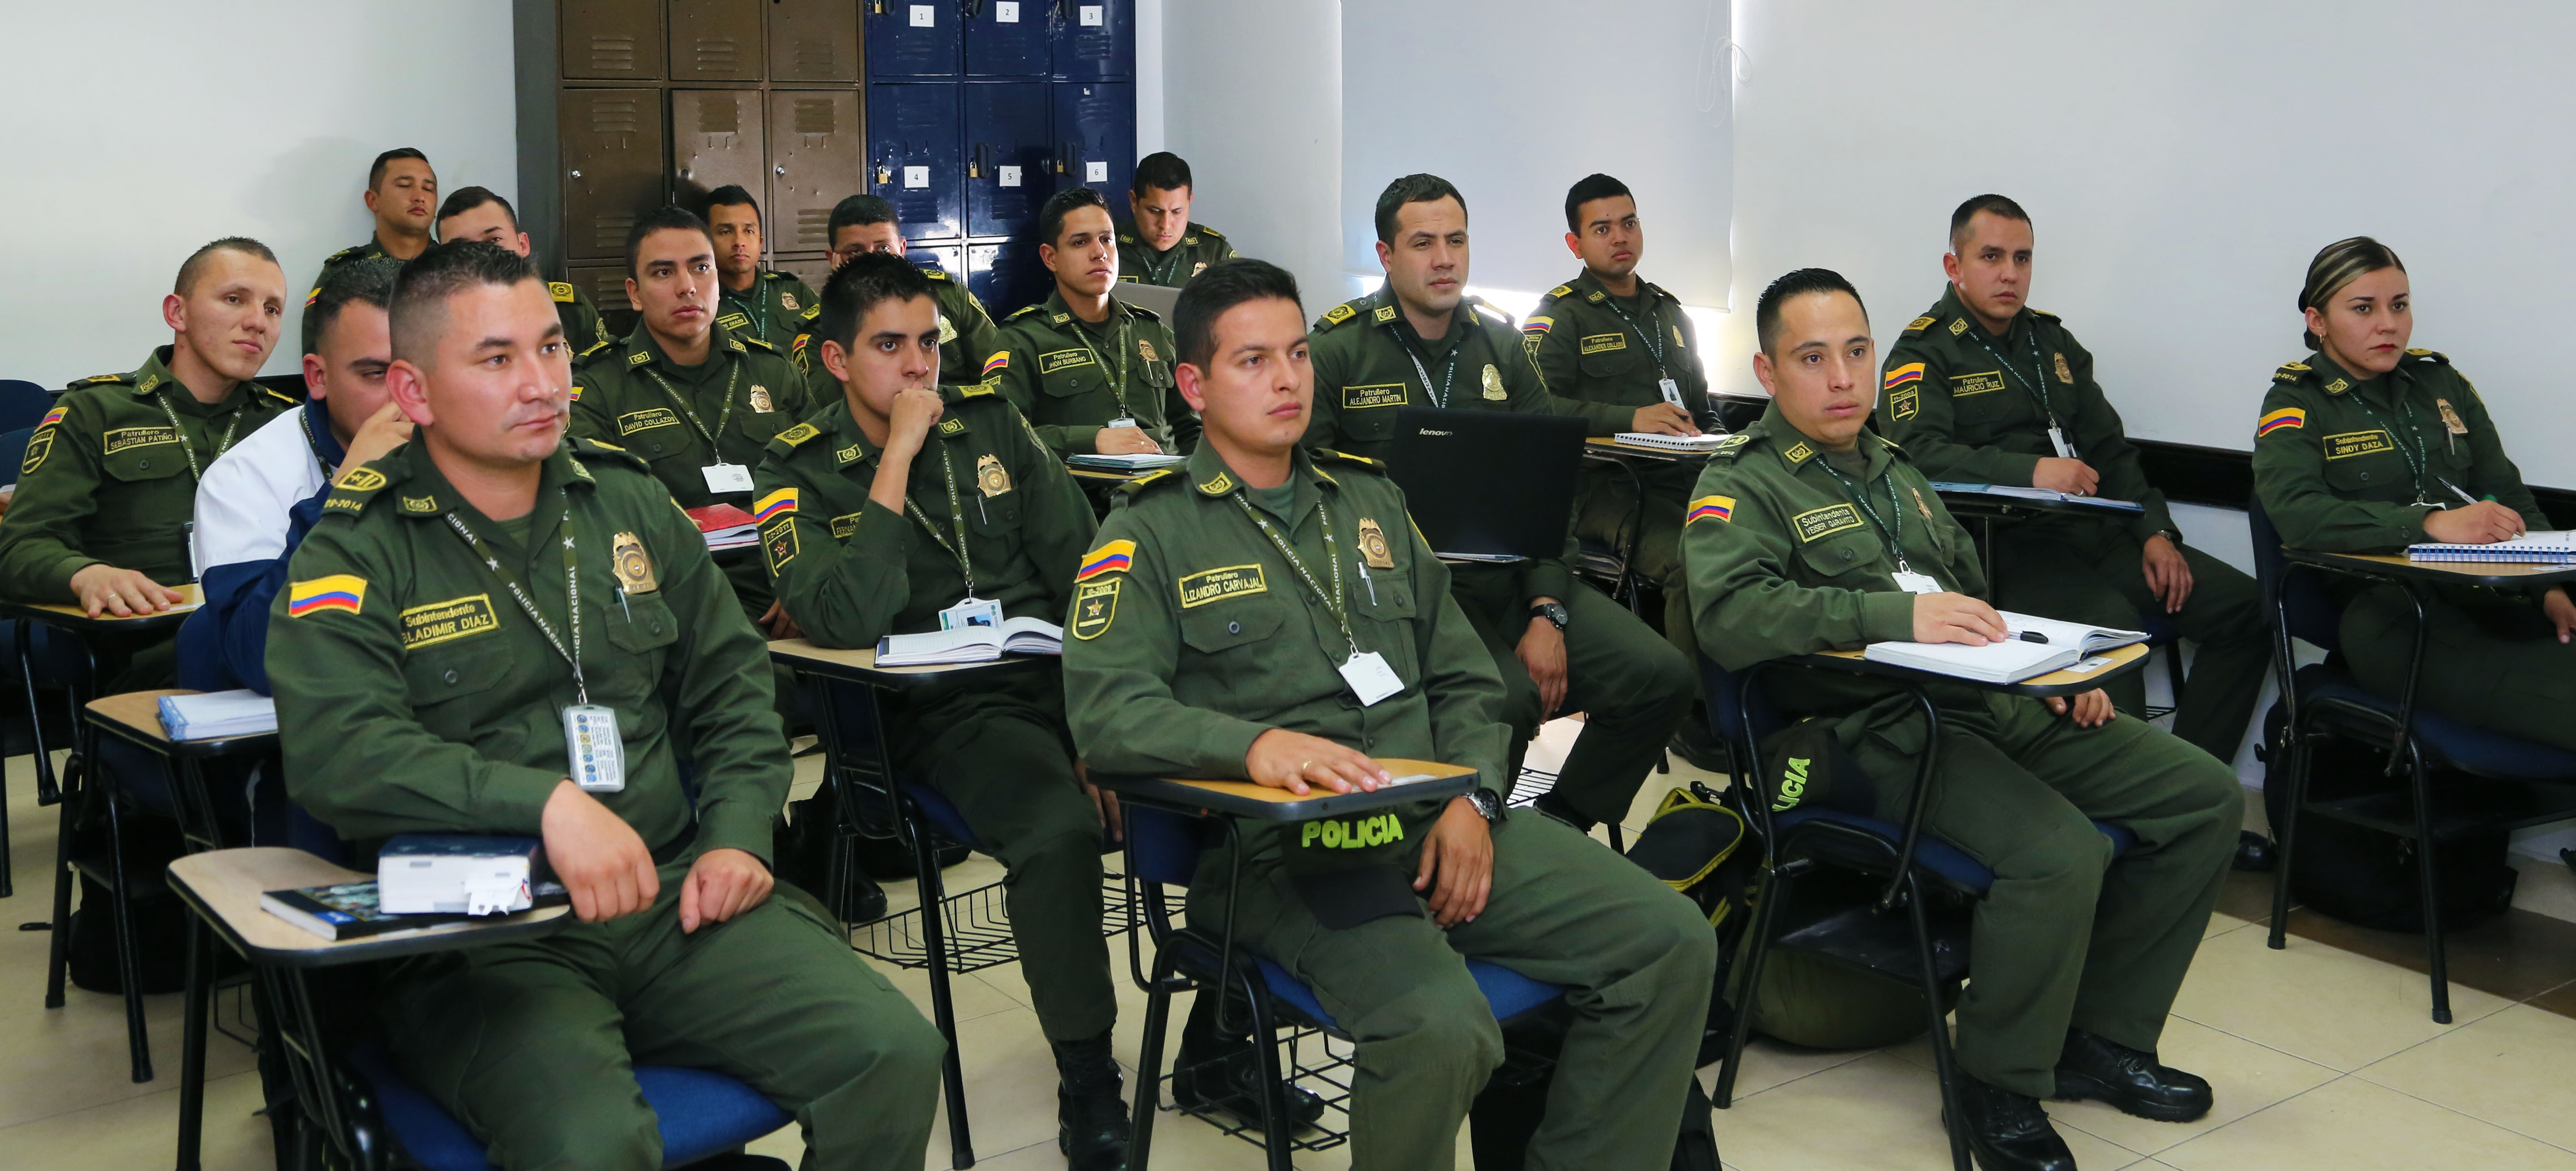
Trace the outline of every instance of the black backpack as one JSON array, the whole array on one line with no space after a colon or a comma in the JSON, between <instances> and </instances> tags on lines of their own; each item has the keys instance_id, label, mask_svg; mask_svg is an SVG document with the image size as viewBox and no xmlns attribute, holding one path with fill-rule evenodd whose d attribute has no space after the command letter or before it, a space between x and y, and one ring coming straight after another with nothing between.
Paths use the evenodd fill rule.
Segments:
<instances>
[{"instance_id":1,"label":"black backpack","mask_svg":"<svg viewBox=\"0 0 2576 1171\"><path fill-rule=\"evenodd\" d=\"M2371 928L2420 934L2423 930L2419 848L2414 840L2309 813L2300 818L2289 883L2292 897L2299 904L2336 919ZM2445 932L2466 930L2509 909L2518 873L2506 860L2510 834L2500 831L2454 839L2437 847L2436 866ZM2309 743L2309 799L2315 802L2405 789L2411 782L2405 774L2386 776L2386 749L2340 736L2316 738ZM2265 716L2263 754L2268 772L2263 799L2276 839L2287 817L2291 783L2285 764L2286 708L2277 702ZM2453 779L2437 772L2432 781L2437 789Z\"/></svg>"}]
</instances>

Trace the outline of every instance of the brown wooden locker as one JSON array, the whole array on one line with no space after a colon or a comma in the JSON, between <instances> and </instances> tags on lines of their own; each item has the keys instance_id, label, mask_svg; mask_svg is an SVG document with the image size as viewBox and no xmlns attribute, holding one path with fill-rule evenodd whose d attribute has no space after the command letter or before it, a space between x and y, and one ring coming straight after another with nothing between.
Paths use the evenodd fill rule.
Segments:
<instances>
[{"instance_id":1,"label":"brown wooden locker","mask_svg":"<svg viewBox=\"0 0 2576 1171\"><path fill-rule=\"evenodd\" d=\"M764 74L761 0L670 0L669 77L675 82L716 81L760 81Z\"/></svg>"},{"instance_id":2,"label":"brown wooden locker","mask_svg":"<svg viewBox=\"0 0 2576 1171\"><path fill-rule=\"evenodd\" d=\"M641 213L663 203L667 135L663 119L663 90L618 88L587 89L565 88L559 95L559 139L562 151L565 255L574 259L623 259L626 233Z\"/></svg>"},{"instance_id":3,"label":"brown wooden locker","mask_svg":"<svg viewBox=\"0 0 2576 1171\"><path fill-rule=\"evenodd\" d=\"M797 277L819 293L831 273L831 262L827 256L817 254L808 256L788 256L782 255L773 257L771 267L778 271L783 271Z\"/></svg>"},{"instance_id":4,"label":"brown wooden locker","mask_svg":"<svg viewBox=\"0 0 2576 1171\"><path fill-rule=\"evenodd\" d=\"M637 320L637 313L625 290L626 271L622 260L605 264L595 263L568 265L565 270L565 279L587 293L613 335L622 337L631 332ZM586 350L594 343L592 339L576 339L577 350Z\"/></svg>"},{"instance_id":5,"label":"brown wooden locker","mask_svg":"<svg viewBox=\"0 0 2576 1171\"><path fill-rule=\"evenodd\" d=\"M859 93L852 90L771 90L768 125L772 174L770 203L771 246L779 252L823 250L829 247L827 227L830 210L839 199L865 190L862 174L864 139Z\"/></svg>"},{"instance_id":6,"label":"brown wooden locker","mask_svg":"<svg viewBox=\"0 0 2576 1171\"><path fill-rule=\"evenodd\" d=\"M860 79L860 0L772 0L768 7L769 79L776 82L856 81Z\"/></svg>"},{"instance_id":7,"label":"brown wooden locker","mask_svg":"<svg viewBox=\"0 0 2576 1171\"><path fill-rule=\"evenodd\" d=\"M676 90L671 91L673 200L681 206L699 211L708 193L727 184L739 185L756 194L763 192L768 171L764 153L767 143L763 128L765 106L758 90Z\"/></svg>"},{"instance_id":8,"label":"brown wooden locker","mask_svg":"<svg viewBox=\"0 0 2576 1171\"><path fill-rule=\"evenodd\" d=\"M661 0L560 0L561 77L565 79L626 81L659 79L664 76L664 17Z\"/></svg>"}]
</instances>

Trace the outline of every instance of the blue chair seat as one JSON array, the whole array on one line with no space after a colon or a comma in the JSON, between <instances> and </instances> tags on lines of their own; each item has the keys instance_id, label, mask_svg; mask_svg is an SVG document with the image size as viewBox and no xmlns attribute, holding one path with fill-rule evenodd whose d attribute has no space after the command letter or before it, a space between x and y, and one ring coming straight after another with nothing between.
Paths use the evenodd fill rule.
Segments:
<instances>
[{"instance_id":1,"label":"blue chair seat","mask_svg":"<svg viewBox=\"0 0 2576 1171\"><path fill-rule=\"evenodd\" d=\"M641 1065L633 1073L644 1098L655 1114L668 1167L734 1149L785 1126L791 1119L787 1113L739 1081L710 1071ZM483 1146L465 1128L396 1072L387 1052L372 1043L352 1051L348 1060L374 1091L380 1115L411 1159L430 1171L491 1171Z\"/></svg>"},{"instance_id":2,"label":"blue chair seat","mask_svg":"<svg viewBox=\"0 0 2576 1171\"><path fill-rule=\"evenodd\" d=\"M933 826L950 839L973 849L982 850L983 845L960 811L945 797L929 786L916 783L901 783L899 787L904 796L916 803Z\"/></svg>"},{"instance_id":3,"label":"blue chair seat","mask_svg":"<svg viewBox=\"0 0 2576 1171\"><path fill-rule=\"evenodd\" d=\"M1491 962L1470 958L1466 962L1470 974L1487 1000L1496 1020L1507 1020L1561 998L1562 987L1543 983ZM1271 996L1291 1006L1321 1028L1338 1029L1338 1023L1324 1008L1310 986L1268 957L1252 956ZM1192 963L1202 971L1213 970L1218 960L1216 949L1194 936L1182 936L1177 940Z\"/></svg>"},{"instance_id":4,"label":"blue chair seat","mask_svg":"<svg viewBox=\"0 0 2576 1171\"><path fill-rule=\"evenodd\" d=\"M1927 834L1917 842L1915 858L1917 864L1964 889L1981 892L1991 887L1994 877L1992 870L1961 849ZM1857 828L1893 843L1902 842L1902 827L1882 820L1829 808L1804 807L1773 815L1773 825L1784 837L1794 825L1821 820ZM2096 821L2093 826L2111 840L2115 860L2137 844L2133 833L2124 827Z\"/></svg>"},{"instance_id":5,"label":"blue chair seat","mask_svg":"<svg viewBox=\"0 0 2576 1171\"><path fill-rule=\"evenodd\" d=\"M2415 741L2434 755L2469 773L2500 780L2561 781L2576 775L2576 753L2479 728L2419 708L2412 714ZM2324 701L2352 705L2384 716L2393 723L2397 717L2399 704L2369 693L2348 677L2314 666L2299 670L2294 677L2304 703Z\"/></svg>"}]
</instances>

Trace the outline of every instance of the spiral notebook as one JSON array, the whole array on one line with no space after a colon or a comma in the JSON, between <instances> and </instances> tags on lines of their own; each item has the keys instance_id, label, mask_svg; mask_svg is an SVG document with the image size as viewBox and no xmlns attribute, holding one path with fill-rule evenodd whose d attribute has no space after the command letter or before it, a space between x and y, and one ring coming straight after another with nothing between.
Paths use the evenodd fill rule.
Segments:
<instances>
[{"instance_id":1,"label":"spiral notebook","mask_svg":"<svg viewBox=\"0 0 2576 1171\"><path fill-rule=\"evenodd\" d=\"M2409 561L2558 564L2576 564L2576 531L2535 531L2508 540L2478 545L2427 543L2410 545L2405 552Z\"/></svg>"}]
</instances>

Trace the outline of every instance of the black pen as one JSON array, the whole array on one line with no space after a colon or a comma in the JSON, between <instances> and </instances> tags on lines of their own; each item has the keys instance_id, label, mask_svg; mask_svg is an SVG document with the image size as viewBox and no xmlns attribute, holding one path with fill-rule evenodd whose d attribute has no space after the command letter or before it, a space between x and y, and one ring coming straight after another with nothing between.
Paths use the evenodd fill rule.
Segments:
<instances>
[{"instance_id":1,"label":"black pen","mask_svg":"<svg viewBox=\"0 0 2576 1171\"><path fill-rule=\"evenodd\" d=\"M2050 639L2043 633L2032 630L2008 632L2008 637L2024 641L2045 644L2050 643Z\"/></svg>"}]
</instances>

